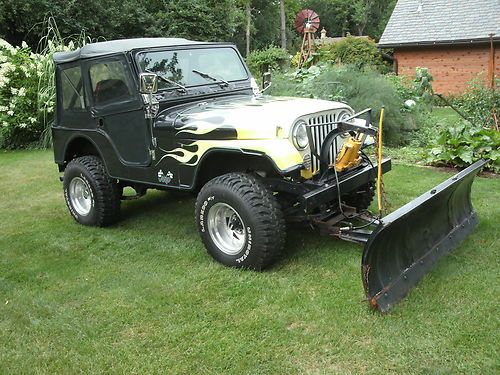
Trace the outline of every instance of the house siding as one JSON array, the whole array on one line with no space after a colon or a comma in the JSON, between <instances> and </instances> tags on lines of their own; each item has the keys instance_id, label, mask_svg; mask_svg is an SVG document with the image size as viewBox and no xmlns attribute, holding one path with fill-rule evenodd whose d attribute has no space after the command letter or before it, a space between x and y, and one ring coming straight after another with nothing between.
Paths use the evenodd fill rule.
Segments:
<instances>
[{"instance_id":1,"label":"house siding","mask_svg":"<svg viewBox=\"0 0 500 375\"><path fill-rule=\"evenodd\" d=\"M414 77L416 67L427 67L434 78L433 87L435 92L445 94L459 94L464 92L469 82L477 77L486 83L490 66L490 45L482 44L483 45L420 47L397 48L394 52L394 56L397 60L398 68L398 74ZM500 77L500 49L498 45L495 46L495 74Z\"/></svg>"}]
</instances>

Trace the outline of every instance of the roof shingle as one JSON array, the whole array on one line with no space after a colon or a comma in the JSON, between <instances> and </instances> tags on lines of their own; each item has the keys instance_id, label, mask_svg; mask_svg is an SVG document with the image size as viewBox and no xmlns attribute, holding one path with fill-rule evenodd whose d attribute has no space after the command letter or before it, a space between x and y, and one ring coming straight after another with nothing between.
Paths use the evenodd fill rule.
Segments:
<instances>
[{"instance_id":1,"label":"roof shingle","mask_svg":"<svg viewBox=\"0 0 500 375\"><path fill-rule=\"evenodd\" d=\"M489 40L489 34L496 34L495 39L500 41L500 0L398 0L396 5L379 43L379 47L392 47L404 45L429 44L452 44L457 42Z\"/></svg>"}]
</instances>

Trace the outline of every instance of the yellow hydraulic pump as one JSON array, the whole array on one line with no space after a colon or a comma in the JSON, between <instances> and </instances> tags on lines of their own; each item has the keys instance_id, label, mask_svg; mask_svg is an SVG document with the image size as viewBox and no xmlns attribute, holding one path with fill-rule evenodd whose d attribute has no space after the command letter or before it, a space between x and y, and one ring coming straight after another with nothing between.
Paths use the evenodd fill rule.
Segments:
<instances>
[{"instance_id":1,"label":"yellow hydraulic pump","mask_svg":"<svg viewBox=\"0 0 500 375\"><path fill-rule=\"evenodd\" d=\"M360 150L362 145L362 141L357 138L362 135L360 133L355 137L350 137L344 144L336 159L335 166L337 172L341 172L347 169L358 166L361 161Z\"/></svg>"}]
</instances>

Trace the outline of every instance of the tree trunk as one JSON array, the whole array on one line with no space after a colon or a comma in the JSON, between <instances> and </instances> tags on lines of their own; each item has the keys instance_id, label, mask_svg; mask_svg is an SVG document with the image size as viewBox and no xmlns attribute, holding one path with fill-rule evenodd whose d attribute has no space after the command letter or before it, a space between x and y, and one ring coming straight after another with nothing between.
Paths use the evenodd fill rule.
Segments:
<instances>
[{"instance_id":1,"label":"tree trunk","mask_svg":"<svg viewBox=\"0 0 500 375\"><path fill-rule=\"evenodd\" d=\"M251 18L251 7L250 0L249 0L246 5L246 22L247 20L246 27L246 55L248 58L248 56L250 52L250 38Z\"/></svg>"},{"instance_id":2,"label":"tree trunk","mask_svg":"<svg viewBox=\"0 0 500 375\"><path fill-rule=\"evenodd\" d=\"M285 50L287 49L286 30L286 16L285 11L284 0L280 0L280 8L281 28L281 48Z\"/></svg>"}]
</instances>

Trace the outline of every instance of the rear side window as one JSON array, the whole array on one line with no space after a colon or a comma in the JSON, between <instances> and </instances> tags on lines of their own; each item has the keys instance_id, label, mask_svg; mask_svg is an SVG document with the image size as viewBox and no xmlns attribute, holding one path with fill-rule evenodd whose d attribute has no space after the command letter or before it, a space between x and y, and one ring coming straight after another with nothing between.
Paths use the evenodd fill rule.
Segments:
<instances>
[{"instance_id":1,"label":"rear side window","mask_svg":"<svg viewBox=\"0 0 500 375\"><path fill-rule=\"evenodd\" d=\"M62 104L65 111L78 111L85 110L86 104L83 85L82 78L81 70L79 66L61 70L62 101Z\"/></svg>"},{"instance_id":2,"label":"rear side window","mask_svg":"<svg viewBox=\"0 0 500 375\"><path fill-rule=\"evenodd\" d=\"M96 106L102 106L115 103L127 101L133 98L133 91L127 76L126 66L120 61L109 61L107 62L99 63L95 64L90 67L90 76L94 101Z\"/></svg>"}]
</instances>

